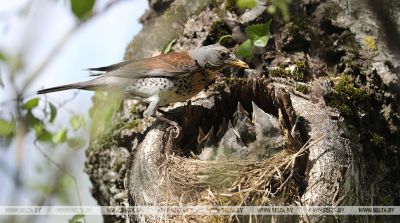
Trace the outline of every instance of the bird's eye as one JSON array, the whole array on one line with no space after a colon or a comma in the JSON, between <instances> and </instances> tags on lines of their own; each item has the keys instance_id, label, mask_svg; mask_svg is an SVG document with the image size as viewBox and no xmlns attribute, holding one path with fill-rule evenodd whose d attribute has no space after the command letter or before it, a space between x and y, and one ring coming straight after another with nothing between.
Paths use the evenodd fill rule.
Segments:
<instances>
[{"instance_id":1,"label":"bird's eye","mask_svg":"<svg viewBox=\"0 0 400 223\"><path fill-rule=\"evenodd\" d=\"M221 58L223 59L227 59L229 55L229 54L225 52L221 52Z\"/></svg>"}]
</instances>

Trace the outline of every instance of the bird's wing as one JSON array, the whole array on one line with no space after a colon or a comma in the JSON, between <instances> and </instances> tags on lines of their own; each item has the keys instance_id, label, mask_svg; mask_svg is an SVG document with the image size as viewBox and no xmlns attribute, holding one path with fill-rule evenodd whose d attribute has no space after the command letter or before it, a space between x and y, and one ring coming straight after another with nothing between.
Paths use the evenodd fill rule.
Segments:
<instances>
[{"instance_id":1,"label":"bird's wing","mask_svg":"<svg viewBox=\"0 0 400 223\"><path fill-rule=\"evenodd\" d=\"M87 69L91 71L105 72L99 75L106 75L115 76L134 79L140 78L155 77L177 77L185 75L198 69L197 64L186 52L171 52L173 53L163 54L155 57L134 61L127 61L115 64L109 66L96 68Z\"/></svg>"}]
</instances>

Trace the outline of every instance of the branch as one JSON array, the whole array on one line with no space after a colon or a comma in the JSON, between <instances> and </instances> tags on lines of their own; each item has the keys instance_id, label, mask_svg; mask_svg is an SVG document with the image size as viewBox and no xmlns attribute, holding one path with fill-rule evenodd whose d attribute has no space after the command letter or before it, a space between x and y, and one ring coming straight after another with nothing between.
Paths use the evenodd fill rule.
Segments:
<instances>
[{"instance_id":1,"label":"branch","mask_svg":"<svg viewBox=\"0 0 400 223\"><path fill-rule=\"evenodd\" d=\"M56 167L60 171L64 173L70 177L73 181L75 190L77 197L79 205L80 207L84 206L82 204L79 187L78 186L77 178L71 173L61 165L51 158L39 145L37 139L34 142L35 148L39 149L38 150L44 157L46 159ZM86 218L84 215L84 222L86 223Z\"/></svg>"},{"instance_id":2,"label":"branch","mask_svg":"<svg viewBox=\"0 0 400 223\"><path fill-rule=\"evenodd\" d=\"M56 56L61 50L65 44L69 41L71 37L86 25L92 21L96 18L100 17L102 15L118 3L119 3L126 0L115 0L110 2L100 11L96 12L88 19L83 22L79 22L75 27L67 32L50 52L45 58L41 64L30 74L24 82L21 89L18 93L18 97L20 97L25 90L29 87L32 82L37 78Z\"/></svg>"}]
</instances>

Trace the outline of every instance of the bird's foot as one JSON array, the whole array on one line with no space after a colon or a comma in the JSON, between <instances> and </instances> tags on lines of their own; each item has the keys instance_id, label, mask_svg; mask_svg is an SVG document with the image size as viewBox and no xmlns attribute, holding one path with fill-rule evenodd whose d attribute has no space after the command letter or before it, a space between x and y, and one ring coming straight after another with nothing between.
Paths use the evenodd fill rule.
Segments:
<instances>
[{"instance_id":1,"label":"bird's foot","mask_svg":"<svg viewBox=\"0 0 400 223\"><path fill-rule=\"evenodd\" d=\"M181 135L182 128L181 128L177 122L171 120L161 116L156 116L155 118L160 121L163 122L164 122L170 125L167 129L167 130L174 139L178 139Z\"/></svg>"},{"instance_id":2,"label":"bird's foot","mask_svg":"<svg viewBox=\"0 0 400 223\"><path fill-rule=\"evenodd\" d=\"M163 115L165 116L168 115L168 112L164 111L163 110L159 108L157 111Z\"/></svg>"}]
</instances>

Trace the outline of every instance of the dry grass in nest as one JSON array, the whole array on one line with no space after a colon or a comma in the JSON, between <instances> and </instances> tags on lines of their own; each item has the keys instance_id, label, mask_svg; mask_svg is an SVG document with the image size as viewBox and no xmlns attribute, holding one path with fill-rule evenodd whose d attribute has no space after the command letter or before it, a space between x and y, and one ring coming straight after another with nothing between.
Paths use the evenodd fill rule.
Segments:
<instances>
[{"instance_id":1,"label":"dry grass in nest","mask_svg":"<svg viewBox=\"0 0 400 223\"><path fill-rule=\"evenodd\" d=\"M233 206L248 205L254 206L263 205L288 205L296 203L300 198L299 189L300 185L295 180L296 174L296 158L305 154L309 147L313 145L323 137L316 140L307 142L300 150L296 152L290 149L286 149L263 161L234 160L228 161L224 160L206 161L172 155L168 155L165 162L160 168L160 173L163 177L163 181L168 182L164 185L173 185L168 188L175 197L164 202L167 205L210 205ZM192 188L189 192L187 188Z\"/></svg>"}]
</instances>

